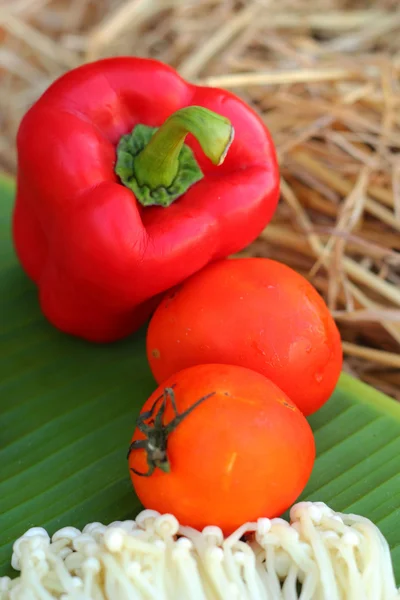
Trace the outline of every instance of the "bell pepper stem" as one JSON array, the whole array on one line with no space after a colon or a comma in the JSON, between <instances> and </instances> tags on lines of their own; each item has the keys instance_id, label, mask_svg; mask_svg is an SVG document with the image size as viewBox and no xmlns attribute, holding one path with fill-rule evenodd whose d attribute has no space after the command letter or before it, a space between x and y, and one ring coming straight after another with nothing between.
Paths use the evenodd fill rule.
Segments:
<instances>
[{"instance_id":1,"label":"bell pepper stem","mask_svg":"<svg viewBox=\"0 0 400 600\"><path fill-rule=\"evenodd\" d=\"M220 165L224 160L234 137L234 131L233 127L228 119L203 107L197 106L190 106L181 109L171 115L154 134L146 146L134 159L134 168L136 178L140 186L147 186L153 190L161 187L168 188L172 184L178 173L179 167L179 158L186 136L190 133L197 139L205 155L216 165Z\"/></svg>"}]
</instances>

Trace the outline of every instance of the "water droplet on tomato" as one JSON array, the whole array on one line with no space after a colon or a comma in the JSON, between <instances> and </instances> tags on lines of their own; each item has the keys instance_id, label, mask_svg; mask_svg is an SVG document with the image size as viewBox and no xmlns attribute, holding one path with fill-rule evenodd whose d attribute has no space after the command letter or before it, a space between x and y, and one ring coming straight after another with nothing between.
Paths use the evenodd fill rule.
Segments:
<instances>
[{"instance_id":1,"label":"water droplet on tomato","mask_svg":"<svg viewBox=\"0 0 400 600\"><path fill-rule=\"evenodd\" d=\"M251 343L251 347L255 350L260 354L263 356L267 355L266 354L264 350L259 344L257 341L253 340Z\"/></svg>"},{"instance_id":2,"label":"water droplet on tomato","mask_svg":"<svg viewBox=\"0 0 400 600\"><path fill-rule=\"evenodd\" d=\"M323 375L320 373L316 373L314 378L317 383L321 383L322 379L323 379Z\"/></svg>"},{"instance_id":3,"label":"water droplet on tomato","mask_svg":"<svg viewBox=\"0 0 400 600\"><path fill-rule=\"evenodd\" d=\"M205 350L209 350L211 348L207 345L202 344L201 346L200 344L200 350L205 351Z\"/></svg>"}]
</instances>

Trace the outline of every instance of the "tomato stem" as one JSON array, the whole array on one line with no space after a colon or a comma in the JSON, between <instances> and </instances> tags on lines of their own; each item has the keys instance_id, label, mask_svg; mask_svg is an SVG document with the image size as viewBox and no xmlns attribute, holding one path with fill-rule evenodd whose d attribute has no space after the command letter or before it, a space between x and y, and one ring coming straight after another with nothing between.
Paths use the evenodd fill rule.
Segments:
<instances>
[{"instance_id":1,"label":"tomato stem","mask_svg":"<svg viewBox=\"0 0 400 600\"><path fill-rule=\"evenodd\" d=\"M137 475L147 477L151 476L155 469L158 468L167 473L171 470L167 454L167 447L168 437L177 427L183 420L187 416L200 404L215 394L215 391L204 396L183 412L179 413L177 409L173 386L165 389L163 393L154 402L150 410L143 413L138 417L136 425L139 430L146 436L145 439L137 440L131 443L127 456L128 460L132 450L145 449L147 461L149 467L147 472L143 473L131 468L131 471ZM162 424L168 398L170 399L175 415L173 419L166 425ZM162 400L161 406L153 418L154 412L159 401Z\"/></svg>"}]
</instances>

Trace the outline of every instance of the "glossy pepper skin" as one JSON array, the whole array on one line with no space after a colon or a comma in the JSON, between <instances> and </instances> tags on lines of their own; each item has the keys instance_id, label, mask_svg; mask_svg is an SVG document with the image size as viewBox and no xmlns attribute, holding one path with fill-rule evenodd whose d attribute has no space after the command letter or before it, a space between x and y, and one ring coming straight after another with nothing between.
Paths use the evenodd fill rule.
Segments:
<instances>
[{"instance_id":1,"label":"glossy pepper skin","mask_svg":"<svg viewBox=\"0 0 400 600\"><path fill-rule=\"evenodd\" d=\"M38 286L41 309L49 321L61 331L95 342L110 342L129 335L143 324L154 309L161 294L211 262L237 252L253 241L271 219L278 201L279 191L279 175L275 151L271 137L260 119L247 105L227 91L196 86L185 81L171 68L154 60L129 57L118 57L87 64L69 72L53 83L26 114L21 123L17 138L18 158L17 194L13 218L13 236L16 253L26 273ZM138 124L159 127L175 111L190 105L205 107L230 119L236 133L224 163L216 167L203 153L196 139L189 134L185 142L193 151L204 177L188 189L185 194L168 207L140 205L131 190L123 185L115 172L116 149L120 139Z\"/></svg>"}]
</instances>

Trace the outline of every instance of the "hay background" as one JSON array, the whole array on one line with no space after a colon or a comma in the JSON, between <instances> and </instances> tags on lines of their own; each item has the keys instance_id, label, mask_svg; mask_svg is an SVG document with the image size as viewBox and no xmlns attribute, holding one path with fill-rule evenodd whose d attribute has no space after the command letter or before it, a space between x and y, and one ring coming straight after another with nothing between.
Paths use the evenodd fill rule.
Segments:
<instances>
[{"instance_id":1,"label":"hay background","mask_svg":"<svg viewBox=\"0 0 400 600\"><path fill-rule=\"evenodd\" d=\"M309 278L326 299L338 323L344 343L345 370L400 400L400 6L397 0L117 0L0 0L0 170L16 173L15 135L21 116L54 79L70 68L99 57L128 54L157 58L174 66L187 79L230 89L261 113L276 142L282 171L282 199L272 223L244 255L268 256L284 262Z\"/></svg>"}]
</instances>

